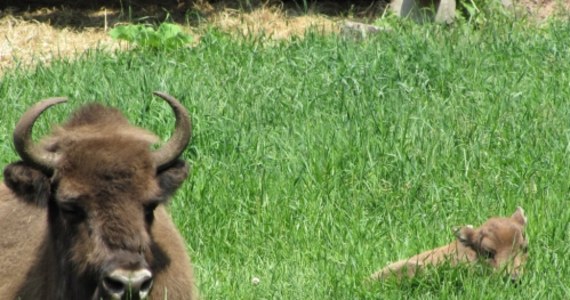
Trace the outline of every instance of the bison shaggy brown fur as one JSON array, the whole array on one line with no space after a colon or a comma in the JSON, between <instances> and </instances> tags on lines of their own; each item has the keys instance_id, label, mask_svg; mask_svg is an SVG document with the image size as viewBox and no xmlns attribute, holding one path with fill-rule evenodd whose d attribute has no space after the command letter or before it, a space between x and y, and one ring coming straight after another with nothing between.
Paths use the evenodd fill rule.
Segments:
<instances>
[{"instance_id":1,"label":"bison shaggy brown fur","mask_svg":"<svg viewBox=\"0 0 570 300\"><path fill-rule=\"evenodd\" d=\"M175 99L167 94L155 92L168 102L176 115L176 128L171 138L159 149L152 151L150 146L158 140L153 134L130 124L118 110L97 104L89 104L76 111L68 122L56 128L52 134L37 144L31 141L32 126L41 113L49 107L66 100L62 98L48 99L38 103L27 111L16 126L14 137L15 147L22 160L8 165L4 171L4 184L0 185L0 299L7 299L195 299L197 295L190 260L186 253L185 243L163 206L188 176L188 165L179 157L191 138L191 124L186 109Z\"/></svg>"}]
</instances>

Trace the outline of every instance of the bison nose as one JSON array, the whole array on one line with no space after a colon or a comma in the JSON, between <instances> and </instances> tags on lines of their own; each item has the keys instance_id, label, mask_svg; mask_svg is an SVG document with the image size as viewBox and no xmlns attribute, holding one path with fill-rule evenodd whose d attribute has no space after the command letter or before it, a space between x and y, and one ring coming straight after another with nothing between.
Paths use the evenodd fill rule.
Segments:
<instances>
[{"instance_id":1,"label":"bison nose","mask_svg":"<svg viewBox=\"0 0 570 300\"><path fill-rule=\"evenodd\" d=\"M519 282L520 278L519 274L518 273L514 273L513 275L512 273L510 277L511 283L516 284Z\"/></svg>"},{"instance_id":2,"label":"bison nose","mask_svg":"<svg viewBox=\"0 0 570 300\"><path fill-rule=\"evenodd\" d=\"M112 299L145 299L148 295L151 289L153 282L152 273L146 269L135 270L135 271L120 269L116 269L103 278L102 287Z\"/></svg>"}]
</instances>

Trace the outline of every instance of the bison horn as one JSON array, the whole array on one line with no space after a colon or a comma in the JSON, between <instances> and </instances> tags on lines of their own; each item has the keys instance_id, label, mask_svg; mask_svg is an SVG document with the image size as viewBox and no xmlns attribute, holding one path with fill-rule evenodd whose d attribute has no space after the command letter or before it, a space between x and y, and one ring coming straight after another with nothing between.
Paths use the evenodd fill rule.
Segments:
<instances>
[{"instance_id":1,"label":"bison horn","mask_svg":"<svg viewBox=\"0 0 570 300\"><path fill-rule=\"evenodd\" d=\"M36 104L26 111L17 124L14 131L13 137L15 148L17 152L23 161L30 163L48 171L53 169L57 160L57 155L58 154L46 151L37 145L33 143L31 136L32 136L32 128L37 118L48 108L54 105L67 101L67 99L63 97L45 99Z\"/></svg>"},{"instance_id":2,"label":"bison horn","mask_svg":"<svg viewBox=\"0 0 570 300\"><path fill-rule=\"evenodd\" d=\"M155 91L154 94L167 101L173 110L176 118L174 133L165 145L153 152L153 159L157 167L157 170L160 171L166 168L180 156L190 141L192 130L192 125L187 111L181 103L173 97L165 93Z\"/></svg>"}]
</instances>

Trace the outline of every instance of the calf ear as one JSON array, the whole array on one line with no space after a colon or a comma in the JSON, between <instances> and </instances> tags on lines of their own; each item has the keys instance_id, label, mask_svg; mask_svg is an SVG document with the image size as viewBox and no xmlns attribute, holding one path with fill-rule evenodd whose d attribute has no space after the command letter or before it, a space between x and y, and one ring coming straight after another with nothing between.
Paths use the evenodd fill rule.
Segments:
<instances>
[{"instance_id":1,"label":"calf ear","mask_svg":"<svg viewBox=\"0 0 570 300\"><path fill-rule=\"evenodd\" d=\"M50 196L50 178L39 170L22 162L16 162L8 165L4 170L4 181L7 187L20 199L28 203L42 207L46 207Z\"/></svg>"},{"instance_id":2,"label":"calf ear","mask_svg":"<svg viewBox=\"0 0 570 300\"><path fill-rule=\"evenodd\" d=\"M514 220L520 224L520 225L525 226L527 222L527 219L525 215L524 214L524 210L519 205L516 210L511 217Z\"/></svg>"},{"instance_id":3,"label":"calf ear","mask_svg":"<svg viewBox=\"0 0 570 300\"><path fill-rule=\"evenodd\" d=\"M474 244L473 239L475 232L472 225L466 225L466 226L454 229L454 234L459 241L463 244L467 246L470 246Z\"/></svg>"},{"instance_id":4,"label":"calf ear","mask_svg":"<svg viewBox=\"0 0 570 300\"><path fill-rule=\"evenodd\" d=\"M171 196L181 185L188 176L189 172L189 168L185 161L178 159L171 166L157 174L158 182L162 192L162 197L167 198Z\"/></svg>"}]
</instances>

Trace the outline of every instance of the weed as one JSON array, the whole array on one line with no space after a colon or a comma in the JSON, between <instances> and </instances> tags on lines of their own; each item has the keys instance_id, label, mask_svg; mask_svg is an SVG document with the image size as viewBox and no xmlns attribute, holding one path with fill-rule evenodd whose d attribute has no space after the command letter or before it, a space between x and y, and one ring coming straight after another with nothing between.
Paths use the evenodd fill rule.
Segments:
<instances>
[{"instance_id":1,"label":"weed","mask_svg":"<svg viewBox=\"0 0 570 300\"><path fill-rule=\"evenodd\" d=\"M185 46L192 41L192 37L188 34L183 32L180 26L172 23L161 23L157 29L147 25L139 24L133 24L117 26L110 31L109 34L112 38L119 40L123 40L129 43L144 49L165 50L175 50Z\"/></svg>"}]
</instances>

